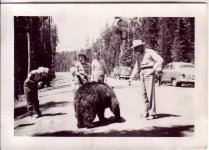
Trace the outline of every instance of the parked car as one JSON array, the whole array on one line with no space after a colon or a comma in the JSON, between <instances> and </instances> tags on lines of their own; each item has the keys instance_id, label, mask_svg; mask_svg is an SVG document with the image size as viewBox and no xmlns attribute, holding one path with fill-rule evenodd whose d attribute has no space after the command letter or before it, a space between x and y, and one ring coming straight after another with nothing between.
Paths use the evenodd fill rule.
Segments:
<instances>
[{"instance_id":1,"label":"parked car","mask_svg":"<svg viewBox=\"0 0 209 150\"><path fill-rule=\"evenodd\" d=\"M132 71L130 67L122 66L120 68L119 79L129 79L131 75Z\"/></svg>"},{"instance_id":2,"label":"parked car","mask_svg":"<svg viewBox=\"0 0 209 150\"><path fill-rule=\"evenodd\" d=\"M191 83L193 86L195 83L195 67L192 63L180 62L175 62L167 64L163 70L162 78L161 82L164 83L164 82L168 82L172 83L173 86L181 86L183 82L184 83Z\"/></svg>"},{"instance_id":3,"label":"parked car","mask_svg":"<svg viewBox=\"0 0 209 150\"><path fill-rule=\"evenodd\" d=\"M115 79L119 79L119 74L120 72L119 67L115 67L112 73L111 72L111 77Z\"/></svg>"},{"instance_id":4,"label":"parked car","mask_svg":"<svg viewBox=\"0 0 209 150\"><path fill-rule=\"evenodd\" d=\"M113 73L112 71L111 77L115 78L116 79L129 79L132 72L131 73L131 68L129 67L123 66L118 67L114 68Z\"/></svg>"}]
</instances>

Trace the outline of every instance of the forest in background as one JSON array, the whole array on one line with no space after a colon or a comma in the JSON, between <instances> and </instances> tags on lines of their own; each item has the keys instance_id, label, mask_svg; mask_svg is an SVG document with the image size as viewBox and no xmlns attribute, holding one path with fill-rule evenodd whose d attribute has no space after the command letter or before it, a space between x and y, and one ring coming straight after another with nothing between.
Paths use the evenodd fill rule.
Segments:
<instances>
[{"instance_id":1,"label":"forest in background","mask_svg":"<svg viewBox=\"0 0 209 150\"><path fill-rule=\"evenodd\" d=\"M23 84L29 72L41 66L50 68L51 77L55 76L55 62L56 48L58 40L57 30L56 26L53 21L52 17L48 16L15 16L14 19L14 95L15 99L18 99L18 95L23 93Z\"/></svg>"},{"instance_id":2,"label":"forest in background","mask_svg":"<svg viewBox=\"0 0 209 150\"><path fill-rule=\"evenodd\" d=\"M110 26L107 24L105 28L99 37L93 43L89 43L88 38L85 45L92 45L80 50L76 50L69 52L61 52L56 55L56 62L55 71L66 72L64 71L69 71L75 61L77 61L77 57L79 52L85 53L88 59L89 63L91 63L93 56L94 51L98 50L101 51L101 56L105 61L109 72L112 72L115 67L122 66L126 66L133 67L135 58L133 52L131 48L133 39L139 39L145 42L147 47L156 50L163 58L165 64L175 61L179 61L195 63L194 53L195 49L194 51L195 19L192 17L183 17L179 18L175 17L135 17L131 18L115 17L113 20L114 24Z\"/></svg>"}]
</instances>

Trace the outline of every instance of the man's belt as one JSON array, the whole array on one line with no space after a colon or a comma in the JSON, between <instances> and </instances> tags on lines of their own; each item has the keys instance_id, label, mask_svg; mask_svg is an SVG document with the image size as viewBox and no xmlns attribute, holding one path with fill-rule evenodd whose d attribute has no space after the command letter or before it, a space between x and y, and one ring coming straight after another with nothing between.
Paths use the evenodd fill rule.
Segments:
<instances>
[{"instance_id":1,"label":"man's belt","mask_svg":"<svg viewBox=\"0 0 209 150\"><path fill-rule=\"evenodd\" d=\"M152 69L154 67L152 66L147 66L139 68L142 70L147 69Z\"/></svg>"}]
</instances>

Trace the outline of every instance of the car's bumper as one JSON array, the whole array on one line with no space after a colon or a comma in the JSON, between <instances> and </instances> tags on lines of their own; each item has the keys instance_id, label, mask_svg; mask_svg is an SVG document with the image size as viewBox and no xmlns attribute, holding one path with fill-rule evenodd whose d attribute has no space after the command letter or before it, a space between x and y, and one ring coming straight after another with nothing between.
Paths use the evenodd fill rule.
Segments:
<instances>
[{"instance_id":1,"label":"car's bumper","mask_svg":"<svg viewBox=\"0 0 209 150\"><path fill-rule=\"evenodd\" d=\"M124 75L121 75L118 77L123 78L129 79L131 77L127 75L128 76Z\"/></svg>"}]
</instances>

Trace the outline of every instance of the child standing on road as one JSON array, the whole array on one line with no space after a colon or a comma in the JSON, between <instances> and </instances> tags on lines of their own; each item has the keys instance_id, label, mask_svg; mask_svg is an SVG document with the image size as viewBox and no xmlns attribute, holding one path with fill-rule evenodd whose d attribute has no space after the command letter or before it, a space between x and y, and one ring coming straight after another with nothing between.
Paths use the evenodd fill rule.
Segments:
<instances>
[{"instance_id":1,"label":"child standing on road","mask_svg":"<svg viewBox=\"0 0 209 150\"><path fill-rule=\"evenodd\" d=\"M27 110L30 116L33 116L33 112L34 108L37 114L37 117L41 117L41 112L39 108L38 91L38 82L39 82L45 77L47 77L49 69L48 68L40 67L36 70L34 70L29 73L24 83L24 91L27 103Z\"/></svg>"}]
</instances>

